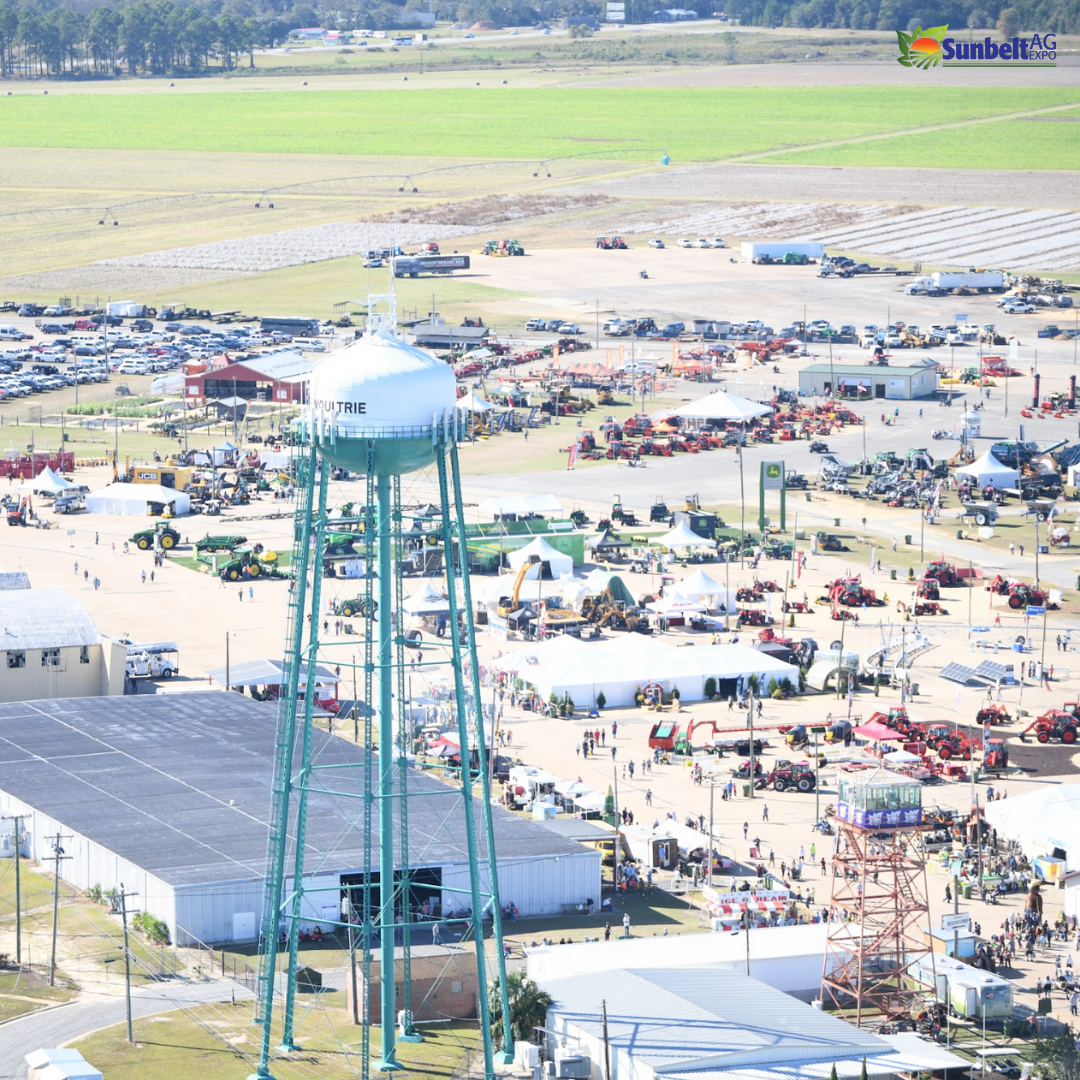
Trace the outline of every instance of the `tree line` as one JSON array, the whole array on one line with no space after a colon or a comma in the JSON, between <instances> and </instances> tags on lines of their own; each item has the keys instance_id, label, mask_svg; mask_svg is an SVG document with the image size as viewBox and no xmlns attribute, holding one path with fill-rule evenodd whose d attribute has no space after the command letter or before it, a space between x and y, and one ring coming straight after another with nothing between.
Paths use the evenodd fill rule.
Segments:
<instances>
[{"instance_id":1,"label":"tree line","mask_svg":"<svg viewBox=\"0 0 1080 1080\"><path fill-rule=\"evenodd\" d=\"M767 27L782 26L806 28L839 28L860 30L909 31L917 27L948 25L951 31L996 29L1010 37L1018 33L1080 33L1080 0L903 0L727 0L726 12L744 24Z\"/></svg>"}]
</instances>

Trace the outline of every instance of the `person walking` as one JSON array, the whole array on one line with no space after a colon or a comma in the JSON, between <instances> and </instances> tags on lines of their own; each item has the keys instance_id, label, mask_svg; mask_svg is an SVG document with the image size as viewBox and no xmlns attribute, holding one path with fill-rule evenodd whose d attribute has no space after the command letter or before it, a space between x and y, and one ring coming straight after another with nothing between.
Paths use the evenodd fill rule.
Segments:
<instances>
[{"instance_id":1,"label":"person walking","mask_svg":"<svg viewBox=\"0 0 1080 1080\"><path fill-rule=\"evenodd\" d=\"M242 604L243 596L243 589L241 586L238 591L238 597L240 603L241 601Z\"/></svg>"},{"instance_id":2,"label":"person walking","mask_svg":"<svg viewBox=\"0 0 1080 1080\"><path fill-rule=\"evenodd\" d=\"M611 757L614 763L616 757L617 749L614 745L611 749Z\"/></svg>"},{"instance_id":3,"label":"person walking","mask_svg":"<svg viewBox=\"0 0 1080 1080\"><path fill-rule=\"evenodd\" d=\"M147 579L147 575L145 570L143 570L141 574L142 583L145 585Z\"/></svg>"},{"instance_id":4,"label":"person walking","mask_svg":"<svg viewBox=\"0 0 1080 1080\"><path fill-rule=\"evenodd\" d=\"M249 602L253 602L253 587L249 586L248 590ZM339 622L339 628L340 626L340 620Z\"/></svg>"},{"instance_id":5,"label":"person walking","mask_svg":"<svg viewBox=\"0 0 1080 1080\"><path fill-rule=\"evenodd\" d=\"M630 934L631 918L629 912L624 912L623 920L624 934L624 938L628 938L632 935Z\"/></svg>"},{"instance_id":6,"label":"person walking","mask_svg":"<svg viewBox=\"0 0 1080 1080\"><path fill-rule=\"evenodd\" d=\"M769 813L767 804L763 804L762 813L762 822L769 822Z\"/></svg>"},{"instance_id":7,"label":"person walking","mask_svg":"<svg viewBox=\"0 0 1080 1080\"><path fill-rule=\"evenodd\" d=\"M651 789L647 789L645 794L646 806L652 806L652 802L653 794Z\"/></svg>"},{"instance_id":8,"label":"person walking","mask_svg":"<svg viewBox=\"0 0 1080 1080\"><path fill-rule=\"evenodd\" d=\"M76 560L74 564L74 572L75 576L78 576L79 568L79 564L77 560Z\"/></svg>"},{"instance_id":9,"label":"person walking","mask_svg":"<svg viewBox=\"0 0 1080 1080\"><path fill-rule=\"evenodd\" d=\"M100 584L100 580L96 575L93 580L93 584L95 591L98 591ZM1080 936L1078 936L1078 942L1080 942Z\"/></svg>"},{"instance_id":10,"label":"person walking","mask_svg":"<svg viewBox=\"0 0 1080 1080\"><path fill-rule=\"evenodd\" d=\"M100 537L98 532L95 532L95 546L98 546L99 544Z\"/></svg>"},{"instance_id":11,"label":"person walking","mask_svg":"<svg viewBox=\"0 0 1080 1080\"><path fill-rule=\"evenodd\" d=\"M749 827L748 822L744 822L743 828L744 840L748 839L748 835Z\"/></svg>"},{"instance_id":12,"label":"person walking","mask_svg":"<svg viewBox=\"0 0 1080 1080\"><path fill-rule=\"evenodd\" d=\"M151 569L150 576L150 582L153 583L155 582L155 571Z\"/></svg>"}]
</instances>

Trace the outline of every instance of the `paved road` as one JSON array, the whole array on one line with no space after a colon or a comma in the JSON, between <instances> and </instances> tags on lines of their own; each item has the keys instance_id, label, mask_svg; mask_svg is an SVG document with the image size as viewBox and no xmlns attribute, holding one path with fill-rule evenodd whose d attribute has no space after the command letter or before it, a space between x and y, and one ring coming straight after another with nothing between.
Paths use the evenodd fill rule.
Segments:
<instances>
[{"instance_id":1,"label":"paved road","mask_svg":"<svg viewBox=\"0 0 1080 1080\"><path fill-rule=\"evenodd\" d=\"M123 1022L126 1016L124 997L82 998L71 1004L25 1016L0 1026L0 1080L25 1080L27 1072L24 1056L38 1048L53 1047L95 1030ZM134 1018L144 1017L186 1005L230 1000L234 992L238 998L251 999L250 992L227 979L203 982L172 982L132 991L132 1010Z\"/></svg>"}]
</instances>

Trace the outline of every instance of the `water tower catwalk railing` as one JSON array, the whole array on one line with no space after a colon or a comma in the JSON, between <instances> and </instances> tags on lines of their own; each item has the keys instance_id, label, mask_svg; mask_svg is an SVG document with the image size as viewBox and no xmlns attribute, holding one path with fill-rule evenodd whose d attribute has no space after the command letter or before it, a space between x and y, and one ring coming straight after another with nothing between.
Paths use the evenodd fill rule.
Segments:
<instances>
[{"instance_id":1,"label":"water tower catwalk railing","mask_svg":"<svg viewBox=\"0 0 1080 1080\"><path fill-rule=\"evenodd\" d=\"M470 867L468 886L457 888L442 883L426 897L438 896L438 924L473 940L477 961L475 994L486 1077L494 1076L495 1054L488 1000L489 976L498 982L503 1033L511 1032L488 770L471 766L487 762L474 632L457 449L451 424L400 433L414 442L430 440L441 511L435 531L446 565L448 611L445 638L423 643L424 659L417 665L403 626L402 560L415 538L404 526L401 476L379 465L380 439L395 438L382 430L366 443L364 503L346 504L348 513L327 510L333 466L312 445L298 466L295 534L286 644L287 685L280 704L255 1018L262 1030L257 1078L270 1078L297 1046L297 979L301 925L316 922L348 940L350 992L360 1031L359 1043L342 1048L356 1055L356 1076L397 1069L396 1042L419 1040L413 1021L412 943L421 927L430 934L432 923L417 916L426 849L437 841L410 826L410 805L427 798L447 837L452 833ZM420 783L410 758L414 749L411 683L415 673L445 673L462 762L452 787ZM333 762L312 746L317 709L313 687L315 665L336 663L343 683L355 685L362 720L353 718L364 754ZM332 850L311 851L307 842L309 798L329 795L351 801L341 832L362 836L362 865L346 886L338 876ZM359 561L362 576L349 582L358 594L362 659L346 655L357 651L354 635L343 639L326 631L323 590L329 576L327 552L341 548L344 537ZM484 916L492 920L493 954L484 953ZM340 906L338 918L326 918L326 893ZM380 983L376 1022L367 990ZM378 1048L371 1047L373 1026L378 1028ZM422 817L430 830L433 810Z\"/></svg>"},{"instance_id":2,"label":"water tower catwalk railing","mask_svg":"<svg viewBox=\"0 0 1080 1080\"><path fill-rule=\"evenodd\" d=\"M909 1015L934 988L920 979L920 964L932 954L924 861L917 840L922 822L921 783L880 769L872 774L840 781L827 936L821 993L825 1007L834 1008L860 1026Z\"/></svg>"}]
</instances>

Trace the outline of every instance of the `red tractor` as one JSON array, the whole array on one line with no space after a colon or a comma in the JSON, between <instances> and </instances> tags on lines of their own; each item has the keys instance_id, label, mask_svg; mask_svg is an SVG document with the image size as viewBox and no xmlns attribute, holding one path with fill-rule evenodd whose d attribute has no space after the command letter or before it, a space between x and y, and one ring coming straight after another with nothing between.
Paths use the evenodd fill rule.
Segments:
<instances>
[{"instance_id":1,"label":"red tractor","mask_svg":"<svg viewBox=\"0 0 1080 1080\"><path fill-rule=\"evenodd\" d=\"M841 578L836 580L829 585L828 598L831 602L848 607L871 606L883 606L884 601L878 598L873 590L863 587L859 577L845 579Z\"/></svg>"},{"instance_id":2,"label":"red tractor","mask_svg":"<svg viewBox=\"0 0 1080 1080\"><path fill-rule=\"evenodd\" d=\"M928 564L924 574L925 579L934 579L942 586L948 587L962 584L954 565L943 561L933 561ZM936 599L938 597L930 597Z\"/></svg>"},{"instance_id":3,"label":"red tractor","mask_svg":"<svg viewBox=\"0 0 1080 1080\"><path fill-rule=\"evenodd\" d=\"M927 616L948 615L947 610L943 608L941 604L935 601L927 601L915 600L913 611L916 616Z\"/></svg>"},{"instance_id":4,"label":"red tractor","mask_svg":"<svg viewBox=\"0 0 1080 1080\"><path fill-rule=\"evenodd\" d=\"M1009 722L1012 718L1003 705L997 704L992 704L979 709L976 718L977 722L983 725L1003 724Z\"/></svg>"},{"instance_id":5,"label":"red tractor","mask_svg":"<svg viewBox=\"0 0 1080 1080\"><path fill-rule=\"evenodd\" d=\"M964 733L950 732L945 737L937 740L936 751L939 758L944 761L952 759L963 760L971 760L983 751L980 739L969 739Z\"/></svg>"},{"instance_id":6,"label":"red tractor","mask_svg":"<svg viewBox=\"0 0 1080 1080\"><path fill-rule=\"evenodd\" d=\"M1045 744L1055 739L1065 744L1073 744L1077 742L1078 734L1078 721L1073 713L1058 709L1050 709L1035 720L1020 734L1021 741L1026 741L1026 734L1033 731L1038 742Z\"/></svg>"},{"instance_id":7,"label":"red tractor","mask_svg":"<svg viewBox=\"0 0 1080 1080\"><path fill-rule=\"evenodd\" d=\"M807 761L795 762L789 762L781 760L769 774L766 780L766 786L772 786L777 793L793 789L803 793L811 792L816 787L816 775Z\"/></svg>"},{"instance_id":8,"label":"red tractor","mask_svg":"<svg viewBox=\"0 0 1080 1080\"><path fill-rule=\"evenodd\" d=\"M1008 767L1009 759L1008 749L1003 738L999 737L987 738L982 767L985 772L994 772L999 774Z\"/></svg>"},{"instance_id":9,"label":"red tractor","mask_svg":"<svg viewBox=\"0 0 1080 1080\"><path fill-rule=\"evenodd\" d=\"M933 601L939 601L941 598L939 580L934 577L928 576L920 581L915 594L917 598Z\"/></svg>"},{"instance_id":10,"label":"red tractor","mask_svg":"<svg viewBox=\"0 0 1080 1080\"><path fill-rule=\"evenodd\" d=\"M773 621L763 610L757 609L738 609L737 624L740 626L751 626L764 627L772 625Z\"/></svg>"},{"instance_id":11,"label":"red tractor","mask_svg":"<svg viewBox=\"0 0 1080 1080\"><path fill-rule=\"evenodd\" d=\"M1055 609L1059 606L1049 602L1049 595L1045 590L1037 589L1025 583L1015 583L1010 586L1008 597L1009 608L1016 609L1025 608L1032 605L1039 606L1045 606L1051 609Z\"/></svg>"}]
</instances>

